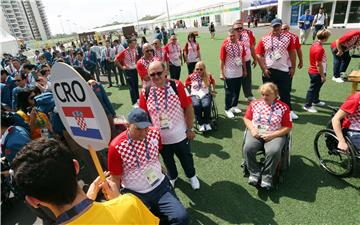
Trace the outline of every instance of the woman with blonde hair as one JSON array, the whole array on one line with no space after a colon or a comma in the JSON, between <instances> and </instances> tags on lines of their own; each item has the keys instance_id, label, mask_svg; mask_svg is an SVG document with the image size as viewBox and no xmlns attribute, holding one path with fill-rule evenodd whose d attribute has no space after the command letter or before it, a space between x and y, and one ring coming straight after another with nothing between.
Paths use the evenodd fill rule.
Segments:
<instances>
[{"instance_id":1,"label":"woman with blonde hair","mask_svg":"<svg viewBox=\"0 0 360 225\"><path fill-rule=\"evenodd\" d=\"M268 82L259 87L259 91L262 97L260 99L252 101L248 107L244 118L244 122L248 131L245 137L245 144L243 148L245 162L250 174L248 182L251 185L260 186L268 191L272 186L272 178L276 171L276 167L281 158L281 151L285 143L286 135L291 131L292 125L290 117L290 110L288 105L278 99L279 92L277 87L274 83ZM262 149L265 149L265 154L264 169L260 168L256 160L256 153Z\"/></svg>"},{"instance_id":2,"label":"woman with blonde hair","mask_svg":"<svg viewBox=\"0 0 360 225\"><path fill-rule=\"evenodd\" d=\"M187 78L185 82L185 86L187 87L190 92L195 113L196 119L199 125L199 132L208 131L212 129L210 125L211 102L216 94L215 89L215 82L211 74L207 73L205 64L201 60L195 64L195 72L191 73Z\"/></svg>"}]
</instances>

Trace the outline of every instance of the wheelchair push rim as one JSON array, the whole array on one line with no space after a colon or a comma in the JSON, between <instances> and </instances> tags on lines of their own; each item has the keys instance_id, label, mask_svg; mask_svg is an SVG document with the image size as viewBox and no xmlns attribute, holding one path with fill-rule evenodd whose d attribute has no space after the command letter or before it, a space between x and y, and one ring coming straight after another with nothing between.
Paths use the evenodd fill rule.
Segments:
<instances>
[{"instance_id":1,"label":"wheelchair push rim","mask_svg":"<svg viewBox=\"0 0 360 225\"><path fill-rule=\"evenodd\" d=\"M317 157L319 161L321 167L331 174L342 177L349 175L353 171L354 163L354 156L352 147L349 144L349 150L346 152L342 151L337 148L338 140L333 130L325 129L318 132L315 138L314 143L314 150Z\"/></svg>"}]
</instances>

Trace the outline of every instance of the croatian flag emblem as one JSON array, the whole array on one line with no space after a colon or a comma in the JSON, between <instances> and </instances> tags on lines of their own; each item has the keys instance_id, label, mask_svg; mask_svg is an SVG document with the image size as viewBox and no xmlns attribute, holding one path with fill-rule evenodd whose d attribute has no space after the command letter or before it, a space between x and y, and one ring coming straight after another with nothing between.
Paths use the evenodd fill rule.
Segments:
<instances>
[{"instance_id":1,"label":"croatian flag emblem","mask_svg":"<svg viewBox=\"0 0 360 225\"><path fill-rule=\"evenodd\" d=\"M99 129L97 129L97 126L95 118L91 109L91 107L62 107L62 109L67 120L70 126L70 128L74 136L81 137L96 139L102 140L103 138L102 137Z\"/></svg>"}]
</instances>

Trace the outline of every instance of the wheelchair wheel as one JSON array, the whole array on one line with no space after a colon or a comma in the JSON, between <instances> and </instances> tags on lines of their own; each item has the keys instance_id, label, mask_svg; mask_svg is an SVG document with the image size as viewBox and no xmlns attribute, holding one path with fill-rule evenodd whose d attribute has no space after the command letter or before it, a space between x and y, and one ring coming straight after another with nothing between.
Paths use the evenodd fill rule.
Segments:
<instances>
[{"instance_id":1,"label":"wheelchair wheel","mask_svg":"<svg viewBox=\"0 0 360 225\"><path fill-rule=\"evenodd\" d=\"M350 174L353 170L354 165L355 161L354 153L351 145L349 145L349 151L347 152L342 151L337 148L338 140L333 130L325 129L318 132L315 138L314 143L314 150L317 157L321 166L328 172L336 176L346 176Z\"/></svg>"}]
</instances>

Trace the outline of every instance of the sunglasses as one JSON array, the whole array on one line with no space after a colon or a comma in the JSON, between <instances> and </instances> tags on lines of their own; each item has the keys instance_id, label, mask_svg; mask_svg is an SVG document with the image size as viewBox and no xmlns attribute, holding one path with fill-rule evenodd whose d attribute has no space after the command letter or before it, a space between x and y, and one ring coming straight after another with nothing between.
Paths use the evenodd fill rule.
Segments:
<instances>
[{"instance_id":1,"label":"sunglasses","mask_svg":"<svg viewBox=\"0 0 360 225\"><path fill-rule=\"evenodd\" d=\"M196 68L196 71L203 71L203 69L201 68Z\"/></svg>"},{"instance_id":2,"label":"sunglasses","mask_svg":"<svg viewBox=\"0 0 360 225\"><path fill-rule=\"evenodd\" d=\"M148 53L149 52L153 52L155 50L151 49L147 49L149 50L144 51Z\"/></svg>"},{"instance_id":3,"label":"sunglasses","mask_svg":"<svg viewBox=\"0 0 360 225\"><path fill-rule=\"evenodd\" d=\"M15 82L20 82L22 80L15 80Z\"/></svg>"},{"instance_id":4,"label":"sunglasses","mask_svg":"<svg viewBox=\"0 0 360 225\"><path fill-rule=\"evenodd\" d=\"M155 75L160 76L162 75L163 71L159 71L159 72L150 73L149 75L150 77L154 77Z\"/></svg>"},{"instance_id":5,"label":"sunglasses","mask_svg":"<svg viewBox=\"0 0 360 225\"><path fill-rule=\"evenodd\" d=\"M235 28L235 30L242 30L244 28L242 27L237 27L239 28Z\"/></svg>"},{"instance_id":6,"label":"sunglasses","mask_svg":"<svg viewBox=\"0 0 360 225\"><path fill-rule=\"evenodd\" d=\"M153 45L157 45L157 43L153 43Z\"/></svg>"}]
</instances>

